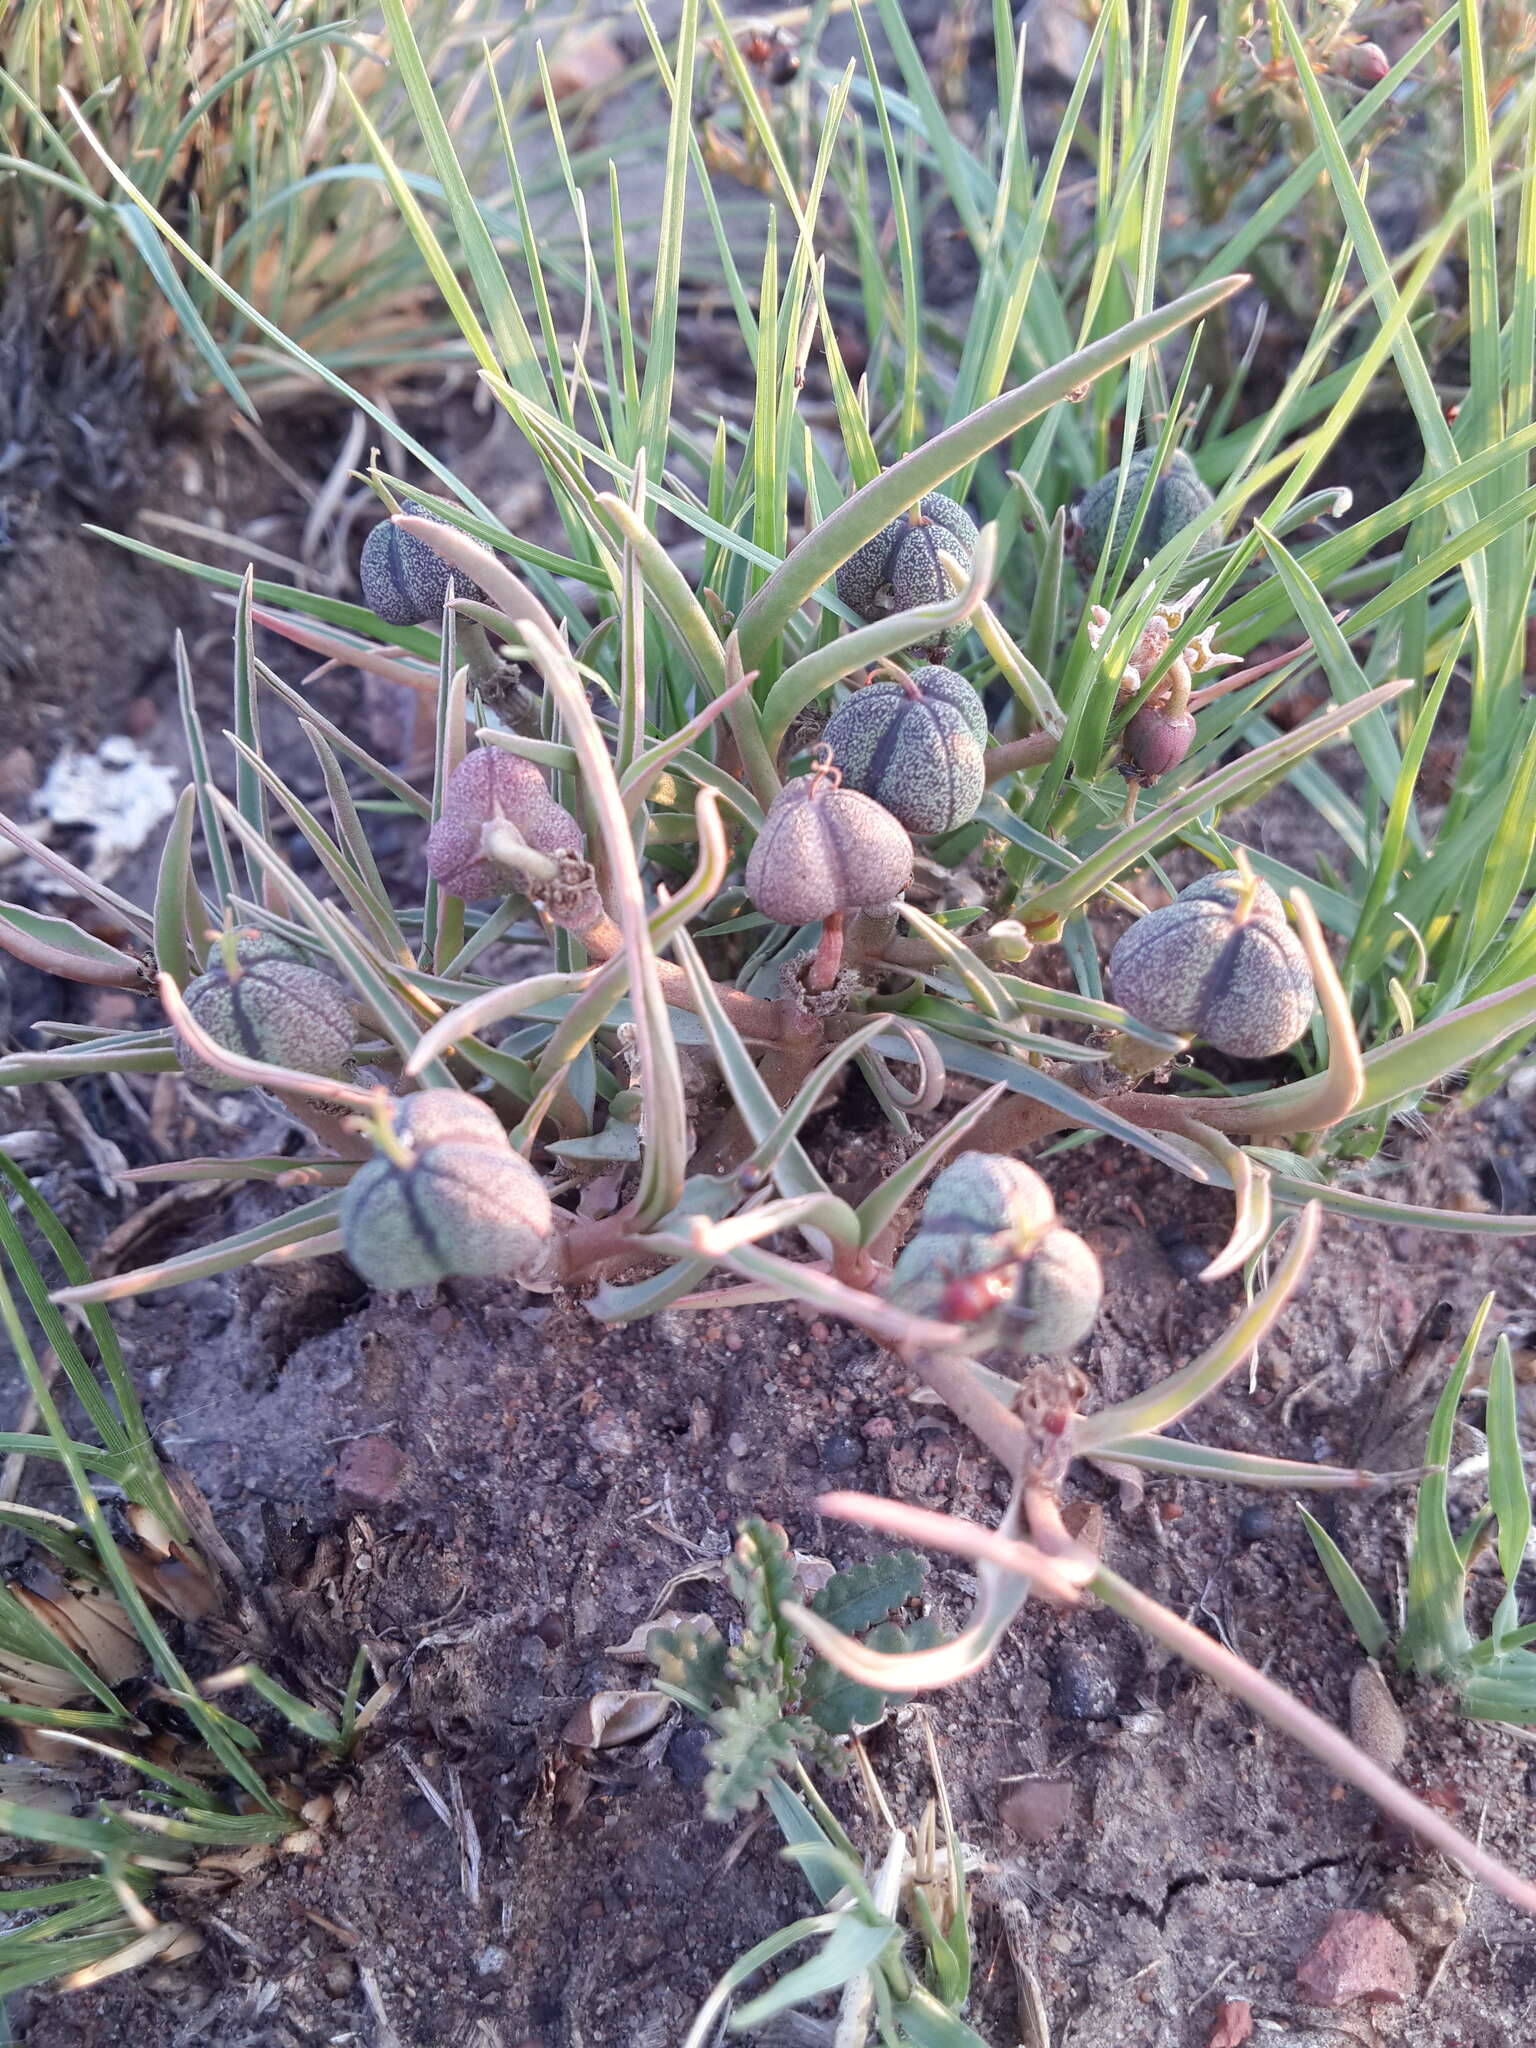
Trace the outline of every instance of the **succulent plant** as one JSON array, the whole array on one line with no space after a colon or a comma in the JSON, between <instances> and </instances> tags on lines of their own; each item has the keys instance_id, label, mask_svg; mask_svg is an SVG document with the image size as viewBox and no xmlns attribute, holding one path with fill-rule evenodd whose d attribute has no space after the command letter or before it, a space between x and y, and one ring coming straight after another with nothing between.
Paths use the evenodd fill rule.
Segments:
<instances>
[{"instance_id":1,"label":"succulent plant","mask_svg":"<svg viewBox=\"0 0 1536 2048\"><path fill-rule=\"evenodd\" d=\"M1110 525L1122 471L1116 468L1091 486L1076 508L1071 521L1071 546L1083 573L1091 575L1103 557L1115 557L1129 535L1140 499L1156 462L1157 450L1147 447L1132 455L1127 465L1125 487L1111 537ZM1141 554L1149 558L1192 523L1206 528L1215 501L1186 452L1175 450L1152 491L1137 543Z\"/></svg>"},{"instance_id":2,"label":"succulent plant","mask_svg":"<svg viewBox=\"0 0 1536 2048\"><path fill-rule=\"evenodd\" d=\"M382 1289L428 1286L450 1275L481 1278L532 1275L553 1230L553 1209L540 1177L512 1147L495 1113L485 1104L454 1089L432 1089L389 1103L376 1133L380 1150L351 1180L342 1204L340 1220L346 1257L363 1278Z\"/></svg>"},{"instance_id":3,"label":"succulent plant","mask_svg":"<svg viewBox=\"0 0 1536 2048\"><path fill-rule=\"evenodd\" d=\"M491 745L473 749L447 780L440 815L427 838L427 870L443 890L468 901L525 893L547 911L553 921L575 931L587 928L602 912L602 902L584 859L584 834L574 818L552 796L540 770L533 763Z\"/></svg>"},{"instance_id":4,"label":"succulent plant","mask_svg":"<svg viewBox=\"0 0 1536 2048\"><path fill-rule=\"evenodd\" d=\"M1233 1056L1251 1059L1270 1057L1295 1043L1311 1017L1316 995L1309 965L1274 890L1261 880L1235 872L1220 872L1189 886L1171 903L1139 920L1117 941L1108 965L1115 999L1138 1020L1155 1028L1199 1037Z\"/></svg>"},{"instance_id":5,"label":"succulent plant","mask_svg":"<svg viewBox=\"0 0 1536 2048\"><path fill-rule=\"evenodd\" d=\"M976 525L962 506L935 490L889 524L837 570L836 587L839 599L861 618L871 622L897 612L947 599L953 593L939 557L941 550L970 566L978 536ZM937 662L945 659L962 637L963 627L953 627L918 648Z\"/></svg>"},{"instance_id":6,"label":"succulent plant","mask_svg":"<svg viewBox=\"0 0 1536 2048\"><path fill-rule=\"evenodd\" d=\"M1095 1254L1079 1236L1059 1224L1049 1187L1031 1168L1007 1156L973 1153L964 1155L934 1178L918 1229L901 1252L892 1275L890 1298L910 1312L971 1326L977 1345L999 1344L1026 1356L1055 1356L1073 1349L1091 1330L1102 1298L1102 1278Z\"/></svg>"},{"instance_id":7,"label":"succulent plant","mask_svg":"<svg viewBox=\"0 0 1536 2048\"><path fill-rule=\"evenodd\" d=\"M460 571L456 571L421 540L400 530L389 517L372 527L361 550L359 577L365 603L385 623L401 626L440 621L450 580L458 597L484 602L484 592ZM449 524L429 503L401 498L400 507L406 514L444 526Z\"/></svg>"},{"instance_id":8,"label":"succulent plant","mask_svg":"<svg viewBox=\"0 0 1536 2048\"><path fill-rule=\"evenodd\" d=\"M837 768L820 766L811 774L788 782L772 802L746 866L746 888L754 904L767 917L784 924L803 924L882 904L900 895L912 877L913 851L906 833L888 810L861 793L841 786Z\"/></svg>"},{"instance_id":9,"label":"succulent plant","mask_svg":"<svg viewBox=\"0 0 1536 2048\"><path fill-rule=\"evenodd\" d=\"M295 948L271 934L254 930L225 936L207 971L188 984L183 996L194 1022L218 1044L239 1055L325 1077L339 1075L357 1039L357 1020L349 995L331 976L307 964ZM177 1033L172 1040L183 1074L196 1084L225 1093L252 1085L228 1076L204 1062Z\"/></svg>"},{"instance_id":10,"label":"succulent plant","mask_svg":"<svg viewBox=\"0 0 1536 2048\"><path fill-rule=\"evenodd\" d=\"M848 787L876 800L912 833L933 834L952 830L973 816L985 789L985 770L980 740L986 735L985 713L975 689L952 670L928 664L906 678L877 681L861 689L836 711L821 735Z\"/></svg>"}]
</instances>

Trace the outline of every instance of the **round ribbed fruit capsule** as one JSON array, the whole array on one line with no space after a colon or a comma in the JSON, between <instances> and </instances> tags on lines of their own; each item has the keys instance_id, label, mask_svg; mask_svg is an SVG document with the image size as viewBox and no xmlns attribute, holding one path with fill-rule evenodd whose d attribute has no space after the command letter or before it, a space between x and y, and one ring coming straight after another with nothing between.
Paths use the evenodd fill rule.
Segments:
<instances>
[{"instance_id":1,"label":"round ribbed fruit capsule","mask_svg":"<svg viewBox=\"0 0 1536 2048\"><path fill-rule=\"evenodd\" d=\"M346 1257L363 1278L379 1288L398 1289L431 1285L450 1275L478 1278L521 1275L537 1267L553 1229L553 1210L540 1176L511 1147L505 1131L489 1106L454 1089L439 1089L408 1096L390 1106L391 1140L352 1178L342 1202L340 1220Z\"/></svg>"},{"instance_id":2,"label":"round ribbed fruit capsule","mask_svg":"<svg viewBox=\"0 0 1536 2048\"><path fill-rule=\"evenodd\" d=\"M517 851L511 838L500 859L483 845L487 828L505 824L538 855L582 854L585 838L576 821L552 796L537 765L492 745L472 749L450 776L444 790L441 814L429 833L426 854L428 872L446 891L467 901L529 892L528 878L505 854Z\"/></svg>"},{"instance_id":3,"label":"round ribbed fruit capsule","mask_svg":"<svg viewBox=\"0 0 1536 2048\"><path fill-rule=\"evenodd\" d=\"M401 626L440 621L450 580L458 597L484 603L486 594L461 570L454 568L420 539L399 529L388 517L371 528L362 548L359 573L364 602L385 623ZM448 523L428 504L409 499L399 501L403 513L447 527Z\"/></svg>"},{"instance_id":4,"label":"round ribbed fruit capsule","mask_svg":"<svg viewBox=\"0 0 1536 2048\"><path fill-rule=\"evenodd\" d=\"M900 895L912 878L913 853L909 838L893 816L870 798L840 786L837 773L819 771L786 784L771 805L747 863L746 888L756 908L775 922L798 925L885 903Z\"/></svg>"},{"instance_id":5,"label":"round ribbed fruit capsule","mask_svg":"<svg viewBox=\"0 0 1536 2048\"><path fill-rule=\"evenodd\" d=\"M927 1195L919 1226L898 1257L892 1275L892 1298L915 1313L938 1316L953 1283L977 1276L1001 1275L990 1308L984 1304L985 1288L973 1290L977 1316L954 1312L967 1305L958 1298L947 1303L950 1313L943 1319L974 1321L1001 1304L1016 1278L1012 1269L1023 1253L1056 1225L1056 1210L1048 1185L1030 1167L1005 1155L967 1153L938 1173Z\"/></svg>"},{"instance_id":6,"label":"round ribbed fruit capsule","mask_svg":"<svg viewBox=\"0 0 1536 2048\"><path fill-rule=\"evenodd\" d=\"M1051 1230L1023 1262L1010 1300L1005 1306L1002 1334L1010 1349L1029 1356L1059 1356L1076 1348L1090 1333L1102 1302L1103 1284L1101 1268L1094 1252L1080 1236L1063 1226Z\"/></svg>"},{"instance_id":7,"label":"round ribbed fruit capsule","mask_svg":"<svg viewBox=\"0 0 1536 2048\"><path fill-rule=\"evenodd\" d=\"M935 834L953 830L974 815L984 793L985 775L982 751L962 701L954 701L948 678L981 710L975 691L952 671L932 666L917 670L908 681L884 680L863 687L836 711L821 734L847 786L880 802L910 833Z\"/></svg>"},{"instance_id":8,"label":"round ribbed fruit capsule","mask_svg":"<svg viewBox=\"0 0 1536 2048\"><path fill-rule=\"evenodd\" d=\"M357 1020L351 1000L335 979L307 964L287 942L259 931L235 938L233 972L216 949L209 969L186 986L183 999L196 1025L218 1044L234 1054L324 1077L339 1075L357 1039ZM237 1091L254 1084L229 1077L202 1060L178 1034L172 1034L177 1059L188 1080L221 1092Z\"/></svg>"},{"instance_id":9,"label":"round ribbed fruit capsule","mask_svg":"<svg viewBox=\"0 0 1536 2048\"><path fill-rule=\"evenodd\" d=\"M1257 1059L1272 1056L1297 1042L1311 1017L1316 992L1305 954L1286 922L1280 900L1266 883L1223 871L1186 888L1171 904L1142 918L1121 936L1111 955L1108 968L1115 1000L1140 1021L1158 1029L1201 1038L1237 1058Z\"/></svg>"},{"instance_id":10,"label":"round ribbed fruit capsule","mask_svg":"<svg viewBox=\"0 0 1536 2048\"><path fill-rule=\"evenodd\" d=\"M1090 488L1077 507L1071 525L1073 551L1084 573L1091 575L1106 554L1113 561L1126 541L1143 492L1156 464L1156 449L1141 449L1129 459L1125 488L1111 538L1110 523L1119 486L1120 469L1113 470ZM1153 557L1176 535L1194 523L1206 528L1215 501L1186 452L1178 449L1171 456L1153 488L1136 544L1140 557Z\"/></svg>"},{"instance_id":11,"label":"round ribbed fruit capsule","mask_svg":"<svg viewBox=\"0 0 1536 2048\"><path fill-rule=\"evenodd\" d=\"M936 1178L926 1200L920 1225L899 1256L892 1275L889 1298L912 1313L971 1327L975 1344L1000 1345L1025 1355L1054 1356L1076 1347L1092 1327L1103 1292L1097 1257L1083 1240L1059 1224L1049 1188L1031 1168L1007 1156L975 1153L963 1155Z\"/></svg>"},{"instance_id":12,"label":"round ribbed fruit capsule","mask_svg":"<svg viewBox=\"0 0 1536 2048\"><path fill-rule=\"evenodd\" d=\"M1176 716L1161 704L1148 703L1127 722L1121 740L1121 769L1127 778L1148 787L1185 759L1196 737L1196 720L1188 711Z\"/></svg>"},{"instance_id":13,"label":"round ribbed fruit capsule","mask_svg":"<svg viewBox=\"0 0 1536 2048\"><path fill-rule=\"evenodd\" d=\"M839 600L868 623L897 612L949 599L954 594L939 557L942 550L969 569L978 537L976 525L962 506L940 492L930 492L908 511L892 521L837 570L836 587ZM942 662L962 637L964 627L957 626L940 633L933 641L915 644L936 662Z\"/></svg>"}]
</instances>

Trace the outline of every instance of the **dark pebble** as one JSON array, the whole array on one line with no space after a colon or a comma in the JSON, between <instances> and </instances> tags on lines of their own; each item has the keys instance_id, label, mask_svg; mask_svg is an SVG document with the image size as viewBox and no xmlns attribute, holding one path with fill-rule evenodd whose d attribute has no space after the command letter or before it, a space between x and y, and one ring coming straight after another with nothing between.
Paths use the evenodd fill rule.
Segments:
<instances>
[{"instance_id":1,"label":"dark pebble","mask_svg":"<svg viewBox=\"0 0 1536 2048\"><path fill-rule=\"evenodd\" d=\"M1237 1521L1237 1534L1239 1542L1245 1546L1272 1541L1280 1533L1281 1523L1273 1509L1266 1505L1256 1504L1243 1510Z\"/></svg>"},{"instance_id":2,"label":"dark pebble","mask_svg":"<svg viewBox=\"0 0 1536 2048\"><path fill-rule=\"evenodd\" d=\"M1067 1643L1058 1650L1052 1660L1049 1677L1049 1711L1062 1719L1097 1721L1113 1718L1117 1710L1118 1683L1113 1669L1103 1653L1091 1647Z\"/></svg>"},{"instance_id":3,"label":"dark pebble","mask_svg":"<svg viewBox=\"0 0 1536 2048\"><path fill-rule=\"evenodd\" d=\"M1181 1233L1166 1239L1160 1233L1160 1242L1165 1256L1173 1270L1183 1281L1196 1280L1210 1261L1211 1254L1200 1244L1184 1237Z\"/></svg>"},{"instance_id":4,"label":"dark pebble","mask_svg":"<svg viewBox=\"0 0 1536 2048\"><path fill-rule=\"evenodd\" d=\"M821 1446L820 1459L823 1470L835 1472L848 1470L861 1463L864 1453L864 1446L858 1437L847 1431L839 1430L827 1437Z\"/></svg>"},{"instance_id":5,"label":"dark pebble","mask_svg":"<svg viewBox=\"0 0 1536 2048\"><path fill-rule=\"evenodd\" d=\"M710 1731L698 1722L690 1722L678 1730L667 1746L666 1762L677 1782L686 1789L695 1789L703 1784L710 1767L705 1751Z\"/></svg>"}]
</instances>

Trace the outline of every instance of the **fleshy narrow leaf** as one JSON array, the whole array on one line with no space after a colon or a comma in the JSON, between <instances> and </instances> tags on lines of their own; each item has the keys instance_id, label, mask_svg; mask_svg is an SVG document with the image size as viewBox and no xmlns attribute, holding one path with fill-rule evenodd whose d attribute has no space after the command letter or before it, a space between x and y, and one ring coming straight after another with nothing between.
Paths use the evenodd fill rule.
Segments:
<instances>
[{"instance_id":1,"label":"fleshy narrow leaf","mask_svg":"<svg viewBox=\"0 0 1536 2048\"><path fill-rule=\"evenodd\" d=\"M82 984L143 992L148 977L141 961L96 938L69 920L41 913L0 900L0 949L42 972Z\"/></svg>"},{"instance_id":2,"label":"fleshy narrow leaf","mask_svg":"<svg viewBox=\"0 0 1536 2048\"><path fill-rule=\"evenodd\" d=\"M1532 1529L1531 1499L1521 1452L1515 1379L1508 1337L1501 1332L1490 1371L1486 1423L1489 1458L1489 1501L1497 1520L1500 1567L1507 1586L1512 1589L1523 1564Z\"/></svg>"},{"instance_id":3,"label":"fleshy narrow leaf","mask_svg":"<svg viewBox=\"0 0 1536 2048\"><path fill-rule=\"evenodd\" d=\"M201 1279L251 1263L268 1251L317 1236L333 1228L341 1197L333 1194L305 1203L280 1218L261 1223L209 1246L142 1268L55 1291L51 1299L63 1306L114 1301Z\"/></svg>"},{"instance_id":4,"label":"fleshy narrow leaf","mask_svg":"<svg viewBox=\"0 0 1536 2048\"><path fill-rule=\"evenodd\" d=\"M1480 1304L1432 1417L1425 1450L1426 1474L1419 1487L1410 1555L1406 1621L1399 1644L1399 1663L1427 1676L1457 1666L1472 1644L1464 1610L1467 1568L1447 1513L1448 1473L1457 1413L1494 1298L1490 1293Z\"/></svg>"},{"instance_id":5,"label":"fleshy narrow leaf","mask_svg":"<svg viewBox=\"0 0 1536 2048\"><path fill-rule=\"evenodd\" d=\"M1307 1510L1299 1506L1298 1510L1324 1570L1358 1639L1370 1657L1380 1659L1390 1643L1390 1632L1373 1599L1333 1538Z\"/></svg>"}]
</instances>

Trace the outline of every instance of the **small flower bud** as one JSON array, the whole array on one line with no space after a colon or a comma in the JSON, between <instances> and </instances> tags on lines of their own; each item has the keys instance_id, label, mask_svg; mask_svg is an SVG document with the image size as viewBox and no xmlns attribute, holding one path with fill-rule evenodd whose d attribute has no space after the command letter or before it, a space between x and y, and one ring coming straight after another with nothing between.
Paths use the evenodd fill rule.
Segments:
<instances>
[{"instance_id":1,"label":"small flower bud","mask_svg":"<svg viewBox=\"0 0 1536 2048\"><path fill-rule=\"evenodd\" d=\"M913 851L907 835L890 813L866 796L840 786L836 772L819 771L788 783L773 801L746 866L746 888L757 909L776 922L795 925L822 920L842 912L879 906L900 895L912 878Z\"/></svg>"},{"instance_id":2,"label":"small flower bud","mask_svg":"<svg viewBox=\"0 0 1536 2048\"><path fill-rule=\"evenodd\" d=\"M1340 45L1331 55L1328 66L1336 75L1363 87L1373 86L1386 77L1391 67L1387 55L1379 45L1369 41L1357 40Z\"/></svg>"},{"instance_id":3,"label":"small flower bud","mask_svg":"<svg viewBox=\"0 0 1536 2048\"><path fill-rule=\"evenodd\" d=\"M1196 736L1196 721L1187 710L1181 715L1173 713L1164 703L1153 701L1143 706L1128 722L1121 737L1121 771L1127 779L1148 787L1186 758Z\"/></svg>"},{"instance_id":4,"label":"small flower bud","mask_svg":"<svg viewBox=\"0 0 1536 2048\"><path fill-rule=\"evenodd\" d=\"M836 587L839 599L867 623L901 611L946 600L954 594L939 557L945 551L969 569L978 537L976 525L962 506L939 492L930 492L914 507L891 522L837 570ZM959 642L965 628L956 625L917 649L941 663Z\"/></svg>"},{"instance_id":5,"label":"small flower bud","mask_svg":"<svg viewBox=\"0 0 1536 2048\"><path fill-rule=\"evenodd\" d=\"M186 986L183 997L194 1021L214 1042L240 1056L325 1077L338 1076L356 1041L357 1021L351 1000L334 978L305 963L293 947L268 933L253 932L237 935L232 944L233 964L216 952L207 971ZM201 1060L177 1033L172 1040L183 1074L197 1085L232 1093L252 1085L224 1074Z\"/></svg>"},{"instance_id":6,"label":"small flower bud","mask_svg":"<svg viewBox=\"0 0 1536 2048\"><path fill-rule=\"evenodd\" d=\"M1156 1029L1199 1037L1238 1058L1261 1059L1285 1050L1301 1036L1311 1016L1316 993L1304 951L1287 924L1280 900L1266 883L1234 873L1218 873L1187 888L1171 904L1140 919L1118 941L1108 963L1114 997L1132 1016Z\"/></svg>"},{"instance_id":7,"label":"small flower bud","mask_svg":"<svg viewBox=\"0 0 1536 2048\"><path fill-rule=\"evenodd\" d=\"M1091 576L1104 556L1115 559L1130 533L1132 522L1156 460L1156 449L1139 450L1129 460L1123 496L1111 538L1110 523L1119 487L1120 469L1113 470L1092 486L1078 504L1070 522L1071 546L1083 574ZM1198 522L1204 529L1215 502L1187 453L1175 450L1152 491L1137 542L1139 555L1151 558L1187 526Z\"/></svg>"},{"instance_id":8,"label":"small flower bud","mask_svg":"<svg viewBox=\"0 0 1536 2048\"><path fill-rule=\"evenodd\" d=\"M480 1278L529 1274L538 1267L553 1229L553 1210L540 1176L512 1148L498 1119L487 1105L454 1089L433 1089L390 1103L379 1154L361 1168L347 1187L340 1218L346 1257L364 1279L385 1290L427 1286L451 1275Z\"/></svg>"},{"instance_id":9,"label":"small flower bud","mask_svg":"<svg viewBox=\"0 0 1536 2048\"><path fill-rule=\"evenodd\" d=\"M602 911L601 900L583 857L584 835L573 817L553 798L537 765L492 745L472 750L450 777L444 791L441 814L429 833L426 854L428 872L443 890L467 901L524 893L545 908L553 921L576 931L588 927Z\"/></svg>"},{"instance_id":10,"label":"small flower bud","mask_svg":"<svg viewBox=\"0 0 1536 2048\"><path fill-rule=\"evenodd\" d=\"M460 570L453 567L421 540L400 530L389 517L371 528L362 549L358 572L365 604L385 623L401 626L440 621L450 580L457 596L484 603L486 594ZM402 512L445 527L449 524L428 503L402 498Z\"/></svg>"},{"instance_id":11,"label":"small flower bud","mask_svg":"<svg viewBox=\"0 0 1536 2048\"><path fill-rule=\"evenodd\" d=\"M908 681L882 680L860 690L836 711L821 734L847 786L878 801L909 831L920 834L946 833L969 820L984 794L985 772L977 725L985 737L985 718L977 692L961 677L946 668L927 666L916 670Z\"/></svg>"}]
</instances>

